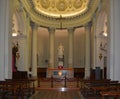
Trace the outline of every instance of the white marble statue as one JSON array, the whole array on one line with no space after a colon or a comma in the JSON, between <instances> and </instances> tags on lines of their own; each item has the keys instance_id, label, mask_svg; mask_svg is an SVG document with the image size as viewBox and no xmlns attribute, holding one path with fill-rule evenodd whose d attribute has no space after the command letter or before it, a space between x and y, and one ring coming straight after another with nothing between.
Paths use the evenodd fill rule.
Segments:
<instances>
[{"instance_id":1,"label":"white marble statue","mask_svg":"<svg viewBox=\"0 0 120 99\"><path fill-rule=\"evenodd\" d=\"M58 58L59 56L63 56L64 54L64 48L62 44L63 43L60 43L57 49L58 51ZM62 57L60 57L60 58L61 58Z\"/></svg>"},{"instance_id":2,"label":"white marble statue","mask_svg":"<svg viewBox=\"0 0 120 99\"><path fill-rule=\"evenodd\" d=\"M58 66L63 66L64 64L64 45L63 47L62 43L60 43L57 49L58 51Z\"/></svg>"}]
</instances>

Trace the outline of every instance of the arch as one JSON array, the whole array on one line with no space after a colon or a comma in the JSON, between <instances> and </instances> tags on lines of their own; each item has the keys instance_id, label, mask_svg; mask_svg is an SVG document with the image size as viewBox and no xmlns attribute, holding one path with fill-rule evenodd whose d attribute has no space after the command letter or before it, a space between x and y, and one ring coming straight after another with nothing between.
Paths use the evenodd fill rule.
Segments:
<instances>
[{"instance_id":1,"label":"arch","mask_svg":"<svg viewBox=\"0 0 120 99\"><path fill-rule=\"evenodd\" d=\"M102 33L100 32L104 31L105 22L107 22L107 16L106 12L102 10L101 12L100 10L100 12L97 19L96 30L96 36L100 34L98 33Z\"/></svg>"},{"instance_id":2,"label":"arch","mask_svg":"<svg viewBox=\"0 0 120 99\"><path fill-rule=\"evenodd\" d=\"M96 30L95 35L96 38L95 41L96 39L95 44L95 67L99 67L103 70L102 74L103 72L102 76L104 79L105 75L104 68L107 67L107 62L105 58L106 58L108 53L107 52L107 47L108 41L107 40L107 36L104 36L105 32L106 33L108 34L107 29L107 20L108 22L107 14L104 10L100 10L99 14L98 15L96 23L96 27L94 28L96 28L95 32Z\"/></svg>"},{"instance_id":3,"label":"arch","mask_svg":"<svg viewBox=\"0 0 120 99\"><path fill-rule=\"evenodd\" d=\"M25 21L26 17L23 11L19 11L17 9L13 15L13 17L14 17L16 21L15 25L16 29L16 32L20 32L21 33L26 34L26 28L25 30L26 25L25 27L26 23L26 19Z\"/></svg>"},{"instance_id":4,"label":"arch","mask_svg":"<svg viewBox=\"0 0 120 99\"><path fill-rule=\"evenodd\" d=\"M30 26L29 23L28 17L26 12L25 11L21 6L20 8L20 2L18 6L13 9L15 9L13 15L13 20L14 26L13 28L16 32L18 36L17 37L13 37L12 40L15 44L16 43L18 42L19 46L19 50L18 51L20 55L20 57L17 61L17 67L18 71L27 70L28 70L28 61L24 61L29 59L28 58L27 56L29 51L28 52L28 48L30 45L28 44L27 43L28 43L28 34L26 33L30 32L29 27ZM27 44L27 45L28 46L24 46L26 45Z\"/></svg>"}]
</instances>

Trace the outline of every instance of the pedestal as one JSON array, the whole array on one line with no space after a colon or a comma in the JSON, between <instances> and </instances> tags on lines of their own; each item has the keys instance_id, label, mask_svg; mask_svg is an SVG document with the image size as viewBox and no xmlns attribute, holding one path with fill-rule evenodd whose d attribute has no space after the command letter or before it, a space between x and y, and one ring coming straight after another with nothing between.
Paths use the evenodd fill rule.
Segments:
<instances>
[{"instance_id":1,"label":"pedestal","mask_svg":"<svg viewBox=\"0 0 120 99\"><path fill-rule=\"evenodd\" d=\"M64 55L59 55L58 60L58 68L61 67L65 66L64 65Z\"/></svg>"},{"instance_id":2,"label":"pedestal","mask_svg":"<svg viewBox=\"0 0 120 99\"><path fill-rule=\"evenodd\" d=\"M48 68L47 71L47 78L50 78L52 76L56 78L62 78L66 76L68 78L73 78L74 76L74 72L73 68L64 68L60 69L56 68Z\"/></svg>"}]
</instances>

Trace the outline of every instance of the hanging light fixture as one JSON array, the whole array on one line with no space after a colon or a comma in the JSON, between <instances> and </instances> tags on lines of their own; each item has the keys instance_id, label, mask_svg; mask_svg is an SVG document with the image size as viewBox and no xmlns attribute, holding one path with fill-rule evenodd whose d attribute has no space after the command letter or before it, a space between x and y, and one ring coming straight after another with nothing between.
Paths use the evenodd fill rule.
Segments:
<instances>
[{"instance_id":1,"label":"hanging light fixture","mask_svg":"<svg viewBox=\"0 0 120 99\"><path fill-rule=\"evenodd\" d=\"M15 37L17 36L17 33L15 29L12 29L12 36Z\"/></svg>"},{"instance_id":2,"label":"hanging light fixture","mask_svg":"<svg viewBox=\"0 0 120 99\"><path fill-rule=\"evenodd\" d=\"M63 26L62 28L62 15L60 15L60 28L62 31Z\"/></svg>"},{"instance_id":3,"label":"hanging light fixture","mask_svg":"<svg viewBox=\"0 0 120 99\"><path fill-rule=\"evenodd\" d=\"M107 33L105 32L104 31L103 36L107 37Z\"/></svg>"},{"instance_id":4,"label":"hanging light fixture","mask_svg":"<svg viewBox=\"0 0 120 99\"><path fill-rule=\"evenodd\" d=\"M60 15L60 28L62 31L62 15Z\"/></svg>"}]
</instances>

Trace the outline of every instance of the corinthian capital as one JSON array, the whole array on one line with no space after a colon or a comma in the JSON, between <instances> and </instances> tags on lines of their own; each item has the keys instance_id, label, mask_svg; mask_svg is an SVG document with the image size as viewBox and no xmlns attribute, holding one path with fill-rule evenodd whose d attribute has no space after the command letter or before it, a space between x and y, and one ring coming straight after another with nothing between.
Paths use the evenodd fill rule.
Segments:
<instances>
[{"instance_id":1,"label":"corinthian capital","mask_svg":"<svg viewBox=\"0 0 120 99\"><path fill-rule=\"evenodd\" d=\"M75 29L76 28L68 28L68 32L70 33L74 33Z\"/></svg>"},{"instance_id":2,"label":"corinthian capital","mask_svg":"<svg viewBox=\"0 0 120 99\"><path fill-rule=\"evenodd\" d=\"M55 32L55 28L48 28L48 30L50 33L54 33Z\"/></svg>"}]
</instances>

